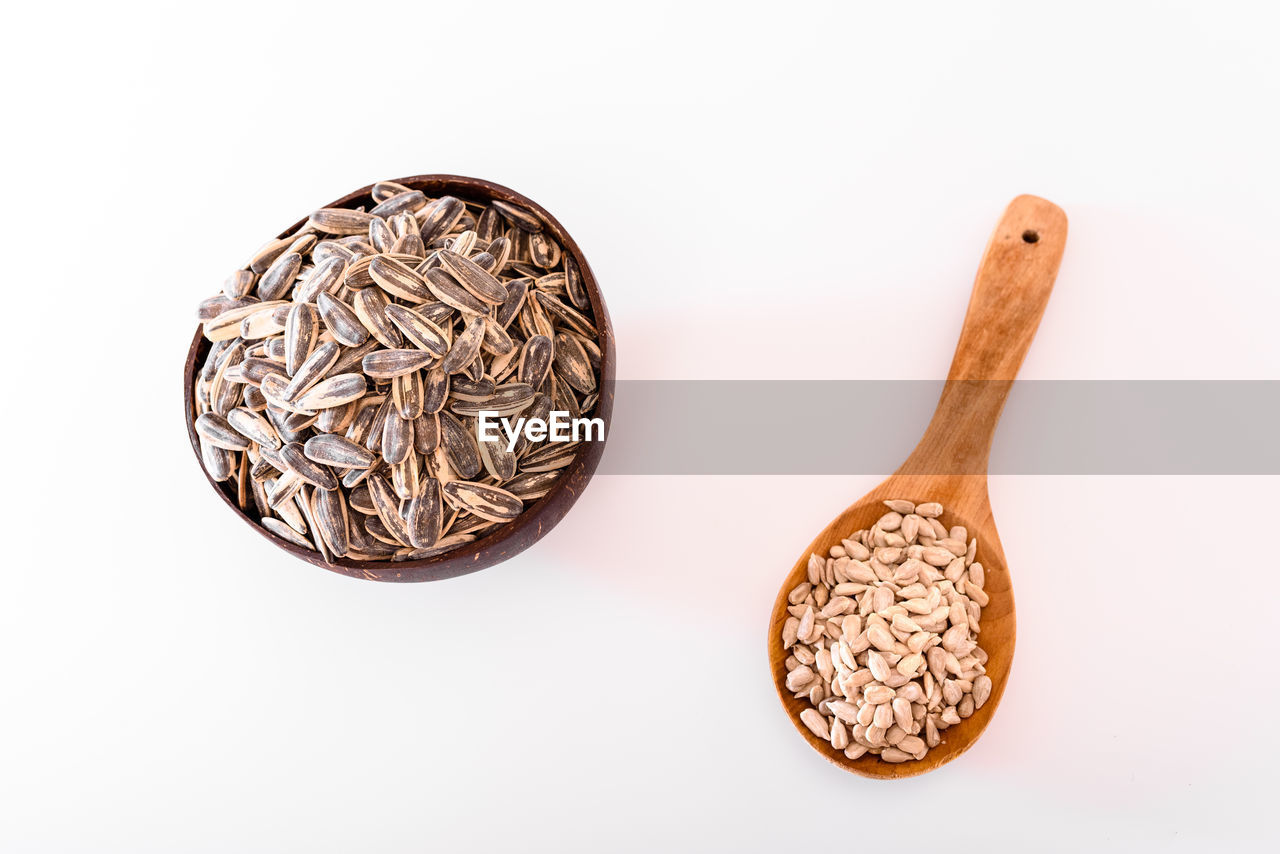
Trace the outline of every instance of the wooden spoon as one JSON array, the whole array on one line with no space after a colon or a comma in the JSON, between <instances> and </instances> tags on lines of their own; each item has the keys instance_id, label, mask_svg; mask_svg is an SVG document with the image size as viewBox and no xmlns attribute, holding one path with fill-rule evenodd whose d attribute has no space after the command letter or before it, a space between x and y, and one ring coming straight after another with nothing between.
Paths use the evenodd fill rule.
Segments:
<instances>
[{"instance_id":1,"label":"wooden spoon","mask_svg":"<svg viewBox=\"0 0 1280 854\"><path fill-rule=\"evenodd\" d=\"M778 695L792 723L813 748L844 769L871 778L902 778L926 773L961 755L979 738L998 706L1010 670L1015 644L1015 609L1011 580L990 508L986 473L993 434L1009 390L1036 331L1057 274L1067 235L1067 221L1062 209L1043 199L1023 194L1009 204L990 239L979 268L950 372L934 415L921 441L900 469L840 515L807 546L780 589L770 620L768 639L770 665ZM979 644L990 656L985 668L993 683L990 698L975 714L942 732L943 741L921 760L894 764L868 754L853 761L816 736L799 721L799 713L810 705L807 699L796 699L785 686L787 652L782 649L781 629L788 616L788 593L806 578L809 554L827 555L829 548L858 530L871 527L888 510L882 502L887 499L943 503L945 525L963 525L978 542L978 560L985 568L989 605L982 610Z\"/></svg>"}]
</instances>

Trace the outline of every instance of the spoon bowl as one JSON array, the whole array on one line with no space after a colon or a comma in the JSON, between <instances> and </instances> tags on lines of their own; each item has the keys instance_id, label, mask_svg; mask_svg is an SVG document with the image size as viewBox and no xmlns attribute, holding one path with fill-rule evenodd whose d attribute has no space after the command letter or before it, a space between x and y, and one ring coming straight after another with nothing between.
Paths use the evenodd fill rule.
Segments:
<instances>
[{"instance_id":1,"label":"spoon bowl","mask_svg":"<svg viewBox=\"0 0 1280 854\"><path fill-rule=\"evenodd\" d=\"M988 498L987 465L992 437L1005 400L1045 308L1061 259L1067 231L1066 215L1054 204L1033 196L1020 196L1007 207L984 254L946 385L925 436L899 470L835 518L804 551L782 585L772 611L768 632L770 669L780 701L797 730L813 748L842 769L870 778L891 779L921 775L949 762L973 746L990 721L1002 697L1012 662L1017 629L1012 583ZM978 642L988 655L985 672L993 682L989 700L968 718L942 732L942 742L919 760L891 764L869 753L853 761L814 734L798 719L809 700L795 698L785 685L787 651L781 647L782 627L788 617L788 593L806 579L810 554L828 555L829 549L858 530L870 528L888 509L882 502L889 499L942 503L946 526L962 525L978 542L978 560L987 572L984 590L991 600L982 610Z\"/></svg>"},{"instance_id":2,"label":"spoon bowl","mask_svg":"<svg viewBox=\"0 0 1280 854\"><path fill-rule=\"evenodd\" d=\"M965 475L942 476L897 475L890 477L832 521L810 544L789 574L775 602L769 628L770 665L778 695L796 729L814 749L842 768L863 776L888 779L918 775L944 764L969 749L986 727L1000 701L1012 661L1016 631L1013 591L988 499L985 477ZM979 542L979 560L986 572L985 590L991 601L982 611L979 643L989 656L985 671L992 681L992 692L988 701L960 724L944 730L942 743L928 752L922 760L899 763L887 763L870 754L853 761L814 734L798 720L800 712L810 705L807 699L796 698L785 687L787 653L779 644L783 624L789 616L787 594L806 579L809 554L823 554L856 531L869 528L889 510L882 502L889 499L904 499L917 503L936 501L944 506L943 518L948 526L961 525Z\"/></svg>"}]
</instances>

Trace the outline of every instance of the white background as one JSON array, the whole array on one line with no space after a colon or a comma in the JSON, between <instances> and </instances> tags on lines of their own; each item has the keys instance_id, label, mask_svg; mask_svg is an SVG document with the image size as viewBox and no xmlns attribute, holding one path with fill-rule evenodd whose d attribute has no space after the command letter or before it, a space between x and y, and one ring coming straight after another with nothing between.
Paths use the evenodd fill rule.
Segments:
<instances>
[{"instance_id":1,"label":"white background","mask_svg":"<svg viewBox=\"0 0 1280 854\"><path fill-rule=\"evenodd\" d=\"M846 775L823 761L795 735L774 698L765 659L765 625L778 582L811 535L877 478L599 478L552 536L503 566L451 582L407 587L359 582L297 562L247 531L212 494L190 453L180 415L179 375L197 303L259 244L316 206L376 179L439 171L487 177L538 199L578 238L603 285L617 329L621 378L937 378L945 374L980 251L1005 202L1025 191L1057 201L1072 220L1065 262L1023 377L1078 379L1280 379L1280 168L1274 16L1260 4L736 4L263 3L36 5L6 11L4 205L5 514L0 629L0 848L7 852L757 851L969 846L995 850L1247 850L1275 846L1276 478L1000 477L990 486L1020 604L1015 672L993 726L969 755L926 777L887 785Z\"/></svg>"}]
</instances>

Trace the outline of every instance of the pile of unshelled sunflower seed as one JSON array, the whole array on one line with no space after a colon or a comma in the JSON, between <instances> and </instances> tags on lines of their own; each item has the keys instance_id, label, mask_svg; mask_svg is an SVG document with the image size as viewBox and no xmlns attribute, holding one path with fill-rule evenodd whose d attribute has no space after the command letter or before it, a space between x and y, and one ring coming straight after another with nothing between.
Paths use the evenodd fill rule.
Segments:
<instances>
[{"instance_id":1,"label":"pile of unshelled sunflower seed","mask_svg":"<svg viewBox=\"0 0 1280 854\"><path fill-rule=\"evenodd\" d=\"M890 499L887 511L870 530L860 530L830 549L828 557L813 554L808 563L808 579L791 590L780 643L787 650L785 688L811 704L798 717L810 731L852 760L869 753L891 763L920 759L941 743L941 732L975 713L989 698L993 684L985 672L986 654L978 644L980 609L988 604L983 566L975 561L977 543L961 525L947 529L940 520L942 505Z\"/></svg>"},{"instance_id":2,"label":"pile of unshelled sunflower seed","mask_svg":"<svg viewBox=\"0 0 1280 854\"><path fill-rule=\"evenodd\" d=\"M581 272L535 214L514 204L428 196L392 181L374 185L371 209L319 209L294 233L266 244L197 310L205 337L213 344L194 380L195 422L205 468L215 481L231 484L241 507L274 534L324 556L364 560L411 559L446 553L509 522L548 490L576 454L577 442L531 441L523 434L511 452L503 442L478 442L475 419L483 409L505 417L547 418L554 409L576 418L593 412L598 399L599 337Z\"/></svg>"}]
</instances>

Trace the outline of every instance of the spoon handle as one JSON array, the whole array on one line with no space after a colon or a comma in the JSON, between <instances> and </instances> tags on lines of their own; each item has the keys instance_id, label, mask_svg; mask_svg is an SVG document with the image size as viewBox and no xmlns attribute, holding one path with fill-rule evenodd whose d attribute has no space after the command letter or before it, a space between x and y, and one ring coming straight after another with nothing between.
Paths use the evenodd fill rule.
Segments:
<instances>
[{"instance_id":1,"label":"spoon handle","mask_svg":"<svg viewBox=\"0 0 1280 854\"><path fill-rule=\"evenodd\" d=\"M1005 210L987 246L977 274L968 308L944 391L926 433L900 473L985 475L992 440L1006 397L1038 327L1058 271L1067 235L1067 217L1056 204L1025 194L1014 199Z\"/></svg>"}]
</instances>

